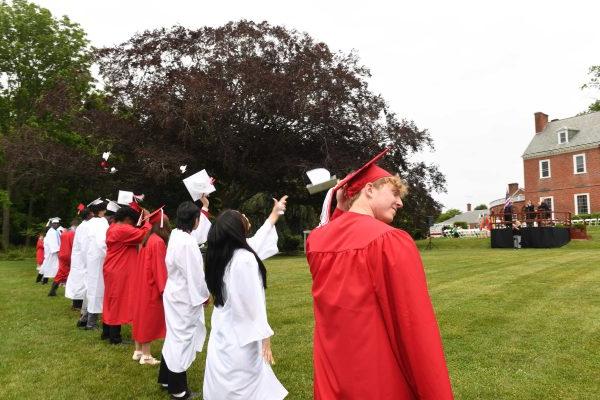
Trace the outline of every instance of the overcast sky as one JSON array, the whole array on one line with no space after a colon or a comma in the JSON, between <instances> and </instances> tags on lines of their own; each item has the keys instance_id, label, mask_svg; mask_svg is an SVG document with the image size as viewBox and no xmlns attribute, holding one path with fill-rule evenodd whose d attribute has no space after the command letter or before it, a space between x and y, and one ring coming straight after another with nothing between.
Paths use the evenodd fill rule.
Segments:
<instances>
[{"instance_id":1,"label":"overcast sky","mask_svg":"<svg viewBox=\"0 0 600 400\"><path fill-rule=\"evenodd\" d=\"M428 129L435 141L435 151L421 156L438 165L447 178L447 193L434 195L446 208L465 209L466 203L486 203L504 196L508 182L523 184L522 154L534 133L533 112L543 111L553 119L570 117L584 110L600 93L579 89L588 80L587 71L591 65L600 64L598 20L600 1L502 1L492 5L485 1L351 1L327 0L279 1L255 0L251 1L113 0L94 1L68 0L36 0L37 4L47 8L56 16L67 15L85 29L93 45L99 47L121 43L138 31L179 24L190 28L221 25L232 20L244 19L266 21L309 33L317 40L327 43L332 50L347 52L354 49L372 73L371 89L384 97L399 116L415 121L419 127Z\"/></svg>"}]
</instances>

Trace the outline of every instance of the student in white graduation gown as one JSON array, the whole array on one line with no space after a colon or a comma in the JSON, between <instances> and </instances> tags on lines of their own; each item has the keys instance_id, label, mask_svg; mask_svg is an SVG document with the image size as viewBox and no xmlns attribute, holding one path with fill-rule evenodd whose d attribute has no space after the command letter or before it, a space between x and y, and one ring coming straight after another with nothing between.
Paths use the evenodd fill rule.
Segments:
<instances>
[{"instance_id":1,"label":"student in white graduation gown","mask_svg":"<svg viewBox=\"0 0 600 400\"><path fill-rule=\"evenodd\" d=\"M86 330L94 330L98 329L98 319L102 311L104 292L103 264L106 256L106 232L109 226L108 220L105 218L107 202L102 200L100 203L91 205L90 208L95 216L88 221L87 232L85 262L86 270L85 277L87 308L87 317ZM108 334L107 329L103 331L102 338L107 340Z\"/></svg>"},{"instance_id":2,"label":"student in white graduation gown","mask_svg":"<svg viewBox=\"0 0 600 400\"><path fill-rule=\"evenodd\" d=\"M58 253L60 249L60 233L58 230L60 222L60 218L54 218L50 220L50 226L44 238L44 261L40 270L40 272L43 276L42 284L46 284L50 278L54 278L58 271L59 264Z\"/></svg>"},{"instance_id":3,"label":"student in white graduation gown","mask_svg":"<svg viewBox=\"0 0 600 400\"><path fill-rule=\"evenodd\" d=\"M213 224L208 236L206 279L215 304L211 321L211 329L207 353L203 392L204 400L280 400L286 397L288 393L275 376L270 365L274 362L271 350L270 338L274 333L268 322L265 298L265 289L267 285L266 270L262 260L277 253L277 234L274 226L285 207L286 195L281 200L277 201L270 216L254 237L246 240L250 225L246 217L237 211L231 210L223 212Z\"/></svg>"},{"instance_id":4,"label":"student in white graduation gown","mask_svg":"<svg viewBox=\"0 0 600 400\"><path fill-rule=\"evenodd\" d=\"M159 372L158 383L167 389L173 399L185 399L198 397L197 393L193 393L188 389L186 372L195 359L196 353L202 350L206 335L204 316L204 306L210 297L204 278L203 260L196 239L190 234L199 227L200 219L200 209L191 202L184 202L178 207L177 212L176 228L171 233L167 247L166 262L168 276L163 296L163 304L165 313L166 335L162 350L162 358Z\"/></svg>"},{"instance_id":5,"label":"student in white graduation gown","mask_svg":"<svg viewBox=\"0 0 600 400\"><path fill-rule=\"evenodd\" d=\"M65 288L65 296L73 301L73 308L82 308L83 300L86 296L85 277L85 257L87 253L86 242L87 237L88 221L95 215L86 207L81 214L83 221L77 226L73 240L73 245L71 253L71 267ZM87 316L83 319L79 320L77 326L84 327L87 321Z\"/></svg>"}]
</instances>

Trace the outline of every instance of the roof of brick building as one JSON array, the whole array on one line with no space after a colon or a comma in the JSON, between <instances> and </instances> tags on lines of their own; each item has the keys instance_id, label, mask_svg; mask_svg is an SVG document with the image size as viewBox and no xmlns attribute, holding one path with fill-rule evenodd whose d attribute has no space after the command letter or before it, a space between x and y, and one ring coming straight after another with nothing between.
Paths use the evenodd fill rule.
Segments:
<instances>
[{"instance_id":1,"label":"roof of brick building","mask_svg":"<svg viewBox=\"0 0 600 400\"><path fill-rule=\"evenodd\" d=\"M573 152L589 148L598 147L600 144L600 112L594 112L563 119L550 121L542 132L535 134L522 156L525 159L537 158L557 154ZM567 130L568 134L568 141L559 145L558 134L561 130Z\"/></svg>"}]
</instances>

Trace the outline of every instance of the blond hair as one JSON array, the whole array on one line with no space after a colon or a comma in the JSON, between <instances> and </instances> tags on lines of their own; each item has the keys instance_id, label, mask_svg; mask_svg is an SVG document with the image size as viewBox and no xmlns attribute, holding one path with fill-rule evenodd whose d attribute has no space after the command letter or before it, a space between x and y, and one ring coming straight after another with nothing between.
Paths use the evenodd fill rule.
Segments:
<instances>
[{"instance_id":1,"label":"blond hair","mask_svg":"<svg viewBox=\"0 0 600 400\"><path fill-rule=\"evenodd\" d=\"M372 183L374 187L378 189L387 184L392 184L394 194L400 196L402 199L408 192L408 186L406 182L398 175L394 175L378 179ZM357 200L360 195L361 191L357 193L349 199L349 207Z\"/></svg>"}]
</instances>

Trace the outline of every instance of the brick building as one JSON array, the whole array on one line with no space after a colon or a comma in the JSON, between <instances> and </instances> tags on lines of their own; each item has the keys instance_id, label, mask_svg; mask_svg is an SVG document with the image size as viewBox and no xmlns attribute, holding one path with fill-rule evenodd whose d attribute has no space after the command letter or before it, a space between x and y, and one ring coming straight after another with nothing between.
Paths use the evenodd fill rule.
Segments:
<instances>
[{"instance_id":1,"label":"brick building","mask_svg":"<svg viewBox=\"0 0 600 400\"><path fill-rule=\"evenodd\" d=\"M554 211L584 214L600 211L600 112L590 113L565 119L548 121L548 115L537 111L535 115L535 134L522 156L524 164L524 195L526 200L530 200L535 204L541 201L547 201Z\"/></svg>"},{"instance_id":2,"label":"brick building","mask_svg":"<svg viewBox=\"0 0 600 400\"><path fill-rule=\"evenodd\" d=\"M520 212L525 205L525 192L523 188L519 188L518 183L509 183L507 190L507 195L511 197L514 212ZM490 213L497 214L503 213L506 197L503 197L490 202L489 207Z\"/></svg>"}]
</instances>

